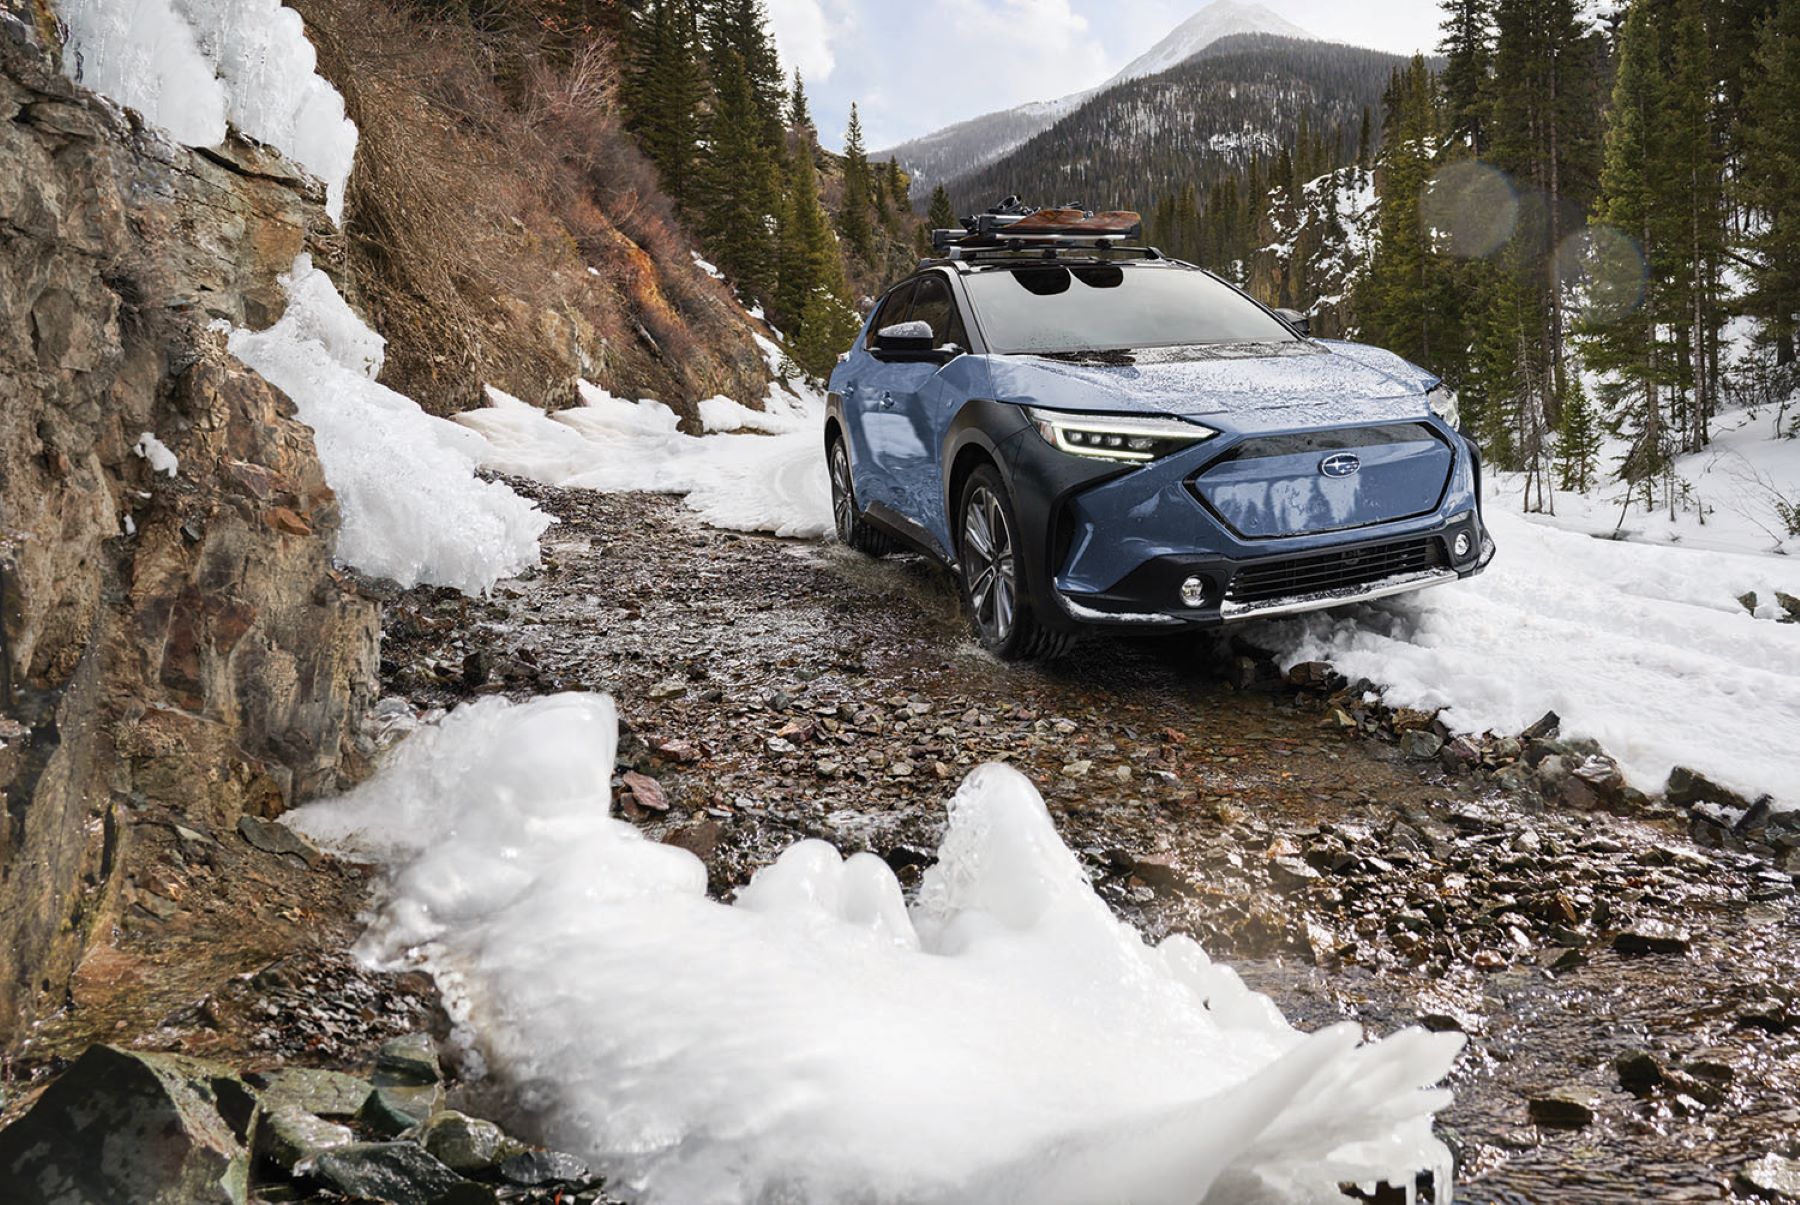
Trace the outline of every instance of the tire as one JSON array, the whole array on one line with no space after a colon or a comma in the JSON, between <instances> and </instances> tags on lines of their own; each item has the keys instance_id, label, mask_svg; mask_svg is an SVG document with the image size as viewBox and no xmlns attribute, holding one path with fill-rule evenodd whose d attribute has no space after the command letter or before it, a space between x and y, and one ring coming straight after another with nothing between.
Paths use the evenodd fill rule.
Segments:
<instances>
[{"instance_id":1,"label":"tire","mask_svg":"<svg viewBox=\"0 0 1800 1205\"><path fill-rule=\"evenodd\" d=\"M1072 642L1071 634L1048 630L1038 621L1037 603L1023 579L1016 553L1020 526L1009 495L997 471L989 464L974 469L964 486L957 510L957 540L963 590L974 631L984 648L1004 661L1022 661L1053 658L1065 653Z\"/></svg>"},{"instance_id":2,"label":"tire","mask_svg":"<svg viewBox=\"0 0 1800 1205\"><path fill-rule=\"evenodd\" d=\"M839 434L831 440L827 452L828 469L831 483L835 531L840 542L857 551L873 557L884 556L896 550L896 543L891 537L876 529L864 519L857 505L845 438Z\"/></svg>"}]
</instances>

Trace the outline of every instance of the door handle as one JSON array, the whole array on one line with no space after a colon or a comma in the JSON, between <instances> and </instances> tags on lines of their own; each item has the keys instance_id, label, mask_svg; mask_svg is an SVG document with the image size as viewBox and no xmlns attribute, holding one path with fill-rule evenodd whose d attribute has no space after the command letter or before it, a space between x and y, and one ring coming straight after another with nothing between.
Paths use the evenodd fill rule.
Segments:
<instances>
[{"instance_id":1,"label":"door handle","mask_svg":"<svg viewBox=\"0 0 1800 1205\"><path fill-rule=\"evenodd\" d=\"M893 409L894 403L893 395L891 391L884 391L880 396L877 403L881 409Z\"/></svg>"},{"instance_id":2,"label":"door handle","mask_svg":"<svg viewBox=\"0 0 1800 1205\"><path fill-rule=\"evenodd\" d=\"M841 396L846 400L852 398L856 392L856 385L853 383L848 383L841 389Z\"/></svg>"}]
</instances>

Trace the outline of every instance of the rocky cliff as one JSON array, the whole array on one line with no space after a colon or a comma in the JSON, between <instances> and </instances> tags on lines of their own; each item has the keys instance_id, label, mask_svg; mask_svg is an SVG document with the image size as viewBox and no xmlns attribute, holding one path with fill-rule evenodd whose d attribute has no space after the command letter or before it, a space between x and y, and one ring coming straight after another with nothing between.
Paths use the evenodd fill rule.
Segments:
<instances>
[{"instance_id":1,"label":"rocky cliff","mask_svg":"<svg viewBox=\"0 0 1800 1205\"><path fill-rule=\"evenodd\" d=\"M235 140L208 152L178 149L64 80L56 69L48 22L24 0L0 3L0 425L0 934L0 1047L64 1001L66 980L88 950L105 946L133 861L133 818L149 806L228 829L243 814L272 815L354 770L348 735L372 688L378 631L376 605L329 562L339 517L306 428L280 393L230 359L214 323L267 325L283 305L274 279L303 248L328 255L321 193L279 158Z\"/></svg>"}]
</instances>

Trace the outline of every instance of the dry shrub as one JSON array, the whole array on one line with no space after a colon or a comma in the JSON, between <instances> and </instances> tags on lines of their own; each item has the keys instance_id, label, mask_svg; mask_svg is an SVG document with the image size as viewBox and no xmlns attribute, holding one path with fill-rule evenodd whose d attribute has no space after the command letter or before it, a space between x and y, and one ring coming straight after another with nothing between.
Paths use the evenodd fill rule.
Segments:
<instances>
[{"instance_id":1,"label":"dry shrub","mask_svg":"<svg viewBox=\"0 0 1800 1205\"><path fill-rule=\"evenodd\" d=\"M697 400L721 391L751 402L766 389L767 373L749 336L752 323L725 289L694 267L687 238L651 167L620 127L615 56L597 42L552 59L519 30L478 31L465 24L426 19L378 0L297 0L319 53L321 71L338 86L362 134L346 210L345 265L361 304L390 343L383 380L439 414L480 405L480 387L488 382L550 409L573 402L578 375L625 396L656 396L690 416Z\"/></svg>"}]
</instances>

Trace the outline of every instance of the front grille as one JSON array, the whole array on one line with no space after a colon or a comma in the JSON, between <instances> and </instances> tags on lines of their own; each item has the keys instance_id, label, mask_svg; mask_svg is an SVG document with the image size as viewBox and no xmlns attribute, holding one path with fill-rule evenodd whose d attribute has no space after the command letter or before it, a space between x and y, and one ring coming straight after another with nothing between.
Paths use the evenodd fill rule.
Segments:
<instances>
[{"instance_id":1,"label":"front grille","mask_svg":"<svg viewBox=\"0 0 1800 1205\"><path fill-rule=\"evenodd\" d=\"M1227 600L1243 604L1259 603L1325 593L1368 585L1388 578L1445 567L1440 541L1433 536L1258 563L1239 570L1227 588Z\"/></svg>"}]
</instances>

